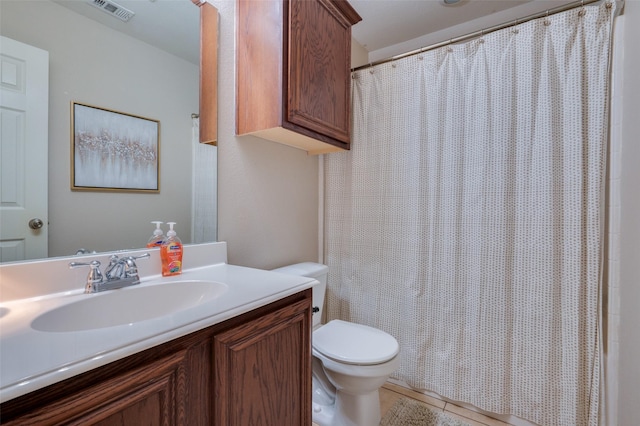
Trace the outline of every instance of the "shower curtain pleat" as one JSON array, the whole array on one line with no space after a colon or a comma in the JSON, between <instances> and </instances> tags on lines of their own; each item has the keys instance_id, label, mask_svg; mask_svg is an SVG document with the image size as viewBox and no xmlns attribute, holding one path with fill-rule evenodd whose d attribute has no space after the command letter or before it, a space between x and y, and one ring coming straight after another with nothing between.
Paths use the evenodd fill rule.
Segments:
<instances>
[{"instance_id":1,"label":"shower curtain pleat","mask_svg":"<svg viewBox=\"0 0 640 426\"><path fill-rule=\"evenodd\" d=\"M600 343L599 333L603 192L607 138L609 46L615 5L586 6L584 16L576 9L492 33L463 45L449 46L356 72L353 82L353 150L326 156L326 257L329 269L327 316L374 326L395 335L401 346L401 366L393 377L453 400L466 402L489 412L514 415L542 425L596 425L598 418Z\"/></svg>"}]
</instances>

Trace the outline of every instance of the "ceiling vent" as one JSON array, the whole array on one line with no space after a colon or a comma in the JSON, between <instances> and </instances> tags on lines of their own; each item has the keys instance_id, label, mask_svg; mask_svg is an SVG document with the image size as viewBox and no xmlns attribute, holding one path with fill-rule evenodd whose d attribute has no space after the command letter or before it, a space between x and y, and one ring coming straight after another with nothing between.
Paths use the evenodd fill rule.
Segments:
<instances>
[{"instance_id":1,"label":"ceiling vent","mask_svg":"<svg viewBox=\"0 0 640 426\"><path fill-rule=\"evenodd\" d=\"M135 13L110 0L87 0L88 3L94 6L111 15L116 17L125 22L129 21L135 14Z\"/></svg>"}]
</instances>

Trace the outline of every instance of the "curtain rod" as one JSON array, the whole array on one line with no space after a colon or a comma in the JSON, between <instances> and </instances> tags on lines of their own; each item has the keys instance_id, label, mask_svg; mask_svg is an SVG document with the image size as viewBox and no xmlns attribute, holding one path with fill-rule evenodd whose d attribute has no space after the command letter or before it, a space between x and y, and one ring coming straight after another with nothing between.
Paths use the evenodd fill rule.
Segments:
<instances>
[{"instance_id":1,"label":"curtain rod","mask_svg":"<svg viewBox=\"0 0 640 426\"><path fill-rule=\"evenodd\" d=\"M451 44L462 42L479 36L483 36L502 29L515 26L532 20L548 16L569 10L574 8L583 6L601 1L602 0L581 0L576 1L517 19L480 30L447 40L401 54L369 63L361 66L356 67L351 69L352 72L371 67L421 53Z\"/></svg>"}]
</instances>

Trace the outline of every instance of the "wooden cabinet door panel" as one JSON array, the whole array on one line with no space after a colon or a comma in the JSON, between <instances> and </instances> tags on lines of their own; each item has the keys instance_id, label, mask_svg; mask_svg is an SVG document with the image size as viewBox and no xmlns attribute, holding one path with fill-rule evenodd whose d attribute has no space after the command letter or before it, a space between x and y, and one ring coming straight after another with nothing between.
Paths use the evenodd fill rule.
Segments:
<instances>
[{"instance_id":1,"label":"wooden cabinet door panel","mask_svg":"<svg viewBox=\"0 0 640 426\"><path fill-rule=\"evenodd\" d=\"M179 394L184 388L184 372L181 367L187 351L181 351L140 368L97 384L77 393L73 393L50 404L39 407L27 414L7 421L3 418L2 425L73 425L126 426L130 425L169 426L185 424L177 415L180 411L175 402L185 399Z\"/></svg>"},{"instance_id":2,"label":"wooden cabinet door panel","mask_svg":"<svg viewBox=\"0 0 640 426\"><path fill-rule=\"evenodd\" d=\"M68 424L75 425L116 426L130 425L151 426L172 426L175 421L173 414L173 403L172 398L175 385L175 378L172 373L151 383L132 393L111 402L107 404L100 409L82 416L77 420Z\"/></svg>"},{"instance_id":3,"label":"wooden cabinet door panel","mask_svg":"<svg viewBox=\"0 0 640 426\"><path fill-rule=\"evenodd\" d=\"M349 144L350 138L350 91L351 23L338 11L333 3L327 0L310 1L306 0L290 0L289 5L289 28L288 41L289 45L288 94L287 121Z\"/></svg>"},{"instance_id":4,"label":"wooden cabinet door panel","mask_svg":"<svg viewBox=\"0 0 640 426\"><path fill-rule=\"evenodd\" d=\"M216 385L214 417L216 424L234 426L252 425L275 426L297 426L311 424L310 387L310 374L300 374L310 371L310 317L309 300L303 300L214 336L214 364Z\"/></svg>"}]
</instances>

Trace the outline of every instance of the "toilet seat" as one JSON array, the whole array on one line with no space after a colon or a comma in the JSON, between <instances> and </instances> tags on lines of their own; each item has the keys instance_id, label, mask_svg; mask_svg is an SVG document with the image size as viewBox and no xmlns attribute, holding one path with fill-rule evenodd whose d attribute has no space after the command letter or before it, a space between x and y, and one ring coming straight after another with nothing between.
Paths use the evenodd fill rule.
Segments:
<instances>
[{"instance_id":1,"label":"toilet seat","mask_svg":"<svg viewBox=\"0 0 640 426\"><path fill-rule=\"evenodd\" d=\"M399 345L395 338L384 331L368 326L337 320L333 320L313 332L312 343L314 349L326 357L345 364L372 365L384 363L394 358L399 352Z\"/></svg>"}]
</instances>

